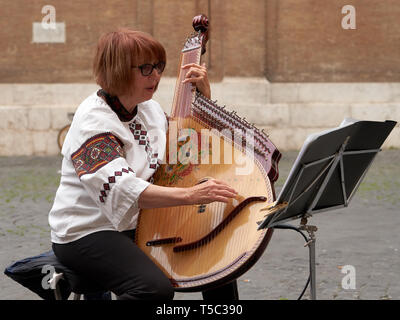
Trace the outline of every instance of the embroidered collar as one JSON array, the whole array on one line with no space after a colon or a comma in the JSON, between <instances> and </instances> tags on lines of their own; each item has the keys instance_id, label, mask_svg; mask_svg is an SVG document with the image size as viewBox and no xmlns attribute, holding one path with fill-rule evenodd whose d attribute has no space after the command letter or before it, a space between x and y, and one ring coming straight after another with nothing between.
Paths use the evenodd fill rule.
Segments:
<instances>
[{"instance_id":1,"label":"embroidered collar","mask_svg":"<svg viewBox=\"0 0 400 320\"><path fill-rule=\"evenodd\" d=\"M130 121L136 116L138 107L136 105L134 109L131 114L122 104L118 98L117 96L112 96L102 89L101 89L97 91L97 95L105 100L106 102L117 115L122 122L126 122Z\"/></svg>"}]
</instances>

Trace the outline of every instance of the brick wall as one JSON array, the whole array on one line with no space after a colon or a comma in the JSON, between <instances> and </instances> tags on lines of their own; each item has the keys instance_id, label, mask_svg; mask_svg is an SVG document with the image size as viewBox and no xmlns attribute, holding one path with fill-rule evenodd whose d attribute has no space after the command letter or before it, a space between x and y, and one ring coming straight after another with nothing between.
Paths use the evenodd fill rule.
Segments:
<instances>
[{"instance_id":1,"label":"brick wall","mask_svg":"<svg viewBox=\"0 0 400 320\"><path fill-rule=\"evenodd\" d=\"M5 83L50 83L55 82L62 83L91 81L91 66L96 40L102 32L120 25L134 27L134 1L119 0L107 1L60 1L39 0L11 1L1 0L0 5L2 18L0 22L0 82ZM41 12L42 6L51 4L56 8L56 22L66 22L66 42L50 44L32 43L32 22L41 22L44 16Z\"/></svg>"},{"instance_id":2,"label":"brick wall","mask_svg":"<svg viewBox=\"0 0 400 320\"><path fill-rule=\"evenodd\" d=\"M267 31L266 42L267 78L273 82L399 82L400 76L400 2L395 0L332 0L328 1L308 0L268 0L266 11ZM341 12L344 5L353 5L356 10L356 30L343 30L341 23L344 16Z\"/></svg>"},{"instance_id":3,"label":"brick wall","mask_svg":"<svg viewBox=\"0 0 400 320\"><path fill-rule=\"evenodd\" d=\"M400 3L395 0L340 0L328 1L306 0L229 0L102 0L69 1L55 0L0 0L0 83L58 83L91 82L91 66L94 48L98 38L103 32L122 26L143 30L152 34L163 43L167 50L168 60L166 76L176 76L180 50L185 37L192 31L191 24L192 17L201 12L209 15L212 30L207 53L203 60L207 62L212 80L219 81L225 76L234 77L265 77L272 82L393 82L400 81ZM66 24L66 43L32 43L32 22L41 22L44 16L40 11L44 5L53 5L56 10L56 20ZM352 4L356 9L357 30L343 30L341 26L342 6Z\"/></svg>"}]
</instances>

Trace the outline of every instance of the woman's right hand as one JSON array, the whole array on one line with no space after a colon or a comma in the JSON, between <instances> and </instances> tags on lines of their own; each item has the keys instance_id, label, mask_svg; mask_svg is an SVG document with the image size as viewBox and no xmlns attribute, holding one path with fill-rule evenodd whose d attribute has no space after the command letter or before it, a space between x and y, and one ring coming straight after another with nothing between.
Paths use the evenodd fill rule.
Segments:
<instances>
[{"instance_id":1,"label":"woman's right hand","mask_svg":"<svg viewBox=\"0 0 400 320\"><path fill-rule=\"evenodd\" d=\"M235 198L238 194L234 189L224 182L219 180L211 179L204 182L196 185L187 189L186 199L187 204L207 204L215 201L227 203L231 198Z\"/></svg>"},{"instance_id":2,"label":"woman's right hand","mask_svg":"<svg viewBox=\"0 0 400 320\"><path fill-rule=\"evenodd\" d=\"M184 187L167 187L151 184L143 191L139 197L138 204L139 208L145 209L152 208L161 208L175 206L202 204L207 204L216 201L227 203L231 198L235 198L238 194L234 189L224 182L215 179L211 179L204 182L200 183L192 187L182 188Z\"/></svg>"}]
</instances>

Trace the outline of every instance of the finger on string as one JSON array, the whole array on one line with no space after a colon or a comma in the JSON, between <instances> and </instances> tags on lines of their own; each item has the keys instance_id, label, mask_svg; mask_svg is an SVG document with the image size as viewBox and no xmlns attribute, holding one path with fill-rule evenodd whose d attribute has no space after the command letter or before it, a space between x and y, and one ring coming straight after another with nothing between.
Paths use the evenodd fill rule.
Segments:
<instances>
[{"instance_id":1,"label":"finger on string","mask_svg":"<svg viewBox=\"0 0 400 320\"><path fill-rule=\"evenodd\" d=\"M233 188L229 186L225 189L225 190L232 194L236 197L238 194L238 192Z\"/></svg>"},{"instance_id":2,"label":"finger on string","mask_svg":"<svg viewBox=\"0 0 400 320\"><path fill-rule=\"evenodd\" d=\"M223 194L230 195L233 197L236 197L238 194L238 192L232 188L228 188L222 191L225 193Z\"/></svg>"},{"instance_id":3,"label":"finger on string","mask_svg":"<svg viewBox=\"0 0 400 320\"><path fill-rule=\"evenodd\" d=\"M238 192L233 188L230 186L226 184L222 183L223 184L218 184L218 188L220 188L217 190L224 192L230 192L228 193L235 195L233 196L237 196Z\"/></svg>"},{"instance_id":4,"label":"finger on string","mask_svg":"<svg viewBox=\"0 0 400 320\"><path fill-rule=\"evenodd\" d=\"M200 81L204 78L200 77L192 77L191 78L187 78L181 82L184 83L189 83L187 82L195 83Z\"/></svg>"},{"instance_id":5,"label":"finger on string","mask_svg":"<svg viewBox=\"0 0 400 320\"><path fill-rule=\"evenodd\" d=\"M191 67L202 70L206 69L205 64L204 62L202 65L201 65L194 63L190 63L185 65L184 65L180 68L184 69L191 68Z\"/></svg>"},{"instance_id":6,"label":"finger on string","mask_svg":"<svg viewBox=\"0 0 400 320\"><path fill-rule=\"evenodd\" d=\"M221 196L218 196L214 197L213 203L214 202L220 202L229 203L230 199L230 198L225 197Z\"/></svg>"},{"instance_id":7,"label":"finger on string","mask_svg":"<svg viewBox=\"0 0 400 320\"><path fill-rule=\"evenodd\" d=\"M201 66L195 63L190 63L185 65L184 65L180 68L185 69L192 67L199 68L201 67Z\"/></svg>"},{"instance_id":8,"label":"finger on string","mask_svg":"<svg viewBox=\"0 0 400 320\"><path fill-rule=\"evenodd\" d=\"M229 184L224 181L220 180L214 179L214 182L218 184L223 185L227 187L231 188Z\"/></svg>"},{"instance_id":9,"label":"finger on string","mask_svg":"<svg viewBox=\"0 0 400 320\"><path fill-rule=\"evenodd\" d=\"M219 196L223 196L229 198L234 198L238 195L236 193L226 190L222 190L224 191L220 191L216 193Z\"/></svg>"},{"instance_id":10,"label":"finger on string","mask_svg":"<svg viewBox=\"0 0 400 320\"><path fill-rule=\"evenodd\" d=\"M218 184L222 184L226 185L228 184L224 182L224 181L216 179L213 179L211 180Z\"/></svg>"},{"instance_id":11,"label":"finger on string","mask_svg":"<svg viewBox=\"0 0 400 320\"><path fill-rule=\"evenodd\" d=\"M199 69L191 68L187 73L185 77L188 78L194 75L202 76L204 77L206 73L204 70Z\"/></svg>"}]
</instances>

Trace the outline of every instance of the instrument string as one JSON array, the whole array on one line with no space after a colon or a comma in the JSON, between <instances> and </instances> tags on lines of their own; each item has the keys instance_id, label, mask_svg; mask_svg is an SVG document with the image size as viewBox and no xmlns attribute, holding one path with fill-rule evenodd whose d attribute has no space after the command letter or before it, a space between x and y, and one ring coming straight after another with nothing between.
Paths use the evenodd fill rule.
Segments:
<instances>
[{"instance_id":1,"label":"instrument string","mask_svg":"<svg viewBox=\"0 0 400 320\"><path fill-rule=\"evenodd\" d=\"M209 219L210 230L212 230L214 229L216 225L216 221L218 213L219 207L218 209L219 204L218 202L212 204L211 209L209 213L209 215L211 215ZM207 245L209 248L209 243L213 244L214 243L211 238L211 240L209 240L207 238Z\"/></svg>"},{"instance_id":2,"label":"instrument string","mask_svg":"<svg viewBox=\"0 0 400 320\"><path fill-rule=\"evenodd\" d=\"M186 230L184 222L182 225L182 218L185 214L186 208L185 206L180 206L175 208L175 214L173 217L173 230L175 230L176 234L176 236L180 236L181 237L183 242L186 242L188 238L188 235L186 231ZM179 266L175 264L179 263L174 258L174 270L178 270L176 269L180 267ZM175 257L174 254L173 257Z\"/></svg>"}]
</instances>

